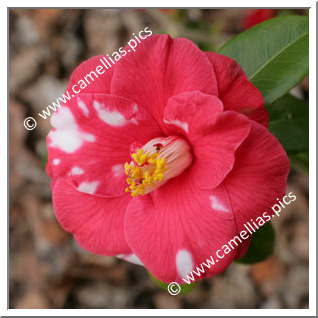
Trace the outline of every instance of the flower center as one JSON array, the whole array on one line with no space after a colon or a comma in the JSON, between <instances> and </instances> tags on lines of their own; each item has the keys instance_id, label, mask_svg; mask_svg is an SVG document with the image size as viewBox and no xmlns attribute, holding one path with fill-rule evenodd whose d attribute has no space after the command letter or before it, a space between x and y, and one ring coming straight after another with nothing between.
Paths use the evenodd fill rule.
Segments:
<instances>
[{"instance_id":1,"label":"flower center","mask_svg":"<svg viewBox=\"0 0 318 318\"><path fill-rule=\"evenodd\" d=\"M165 183L170 179L179 175L191 164L192 160L191 148L185 139L175 136L171 136L166 138L160 137L153 139L141 147L135 147L135 151L131 155L133 160L129 163L125 162L125 172L128 177L126 179L128 186L125 191L128 192L134 197L147 194L153 191Z\"/></svg>"}]
</instances>

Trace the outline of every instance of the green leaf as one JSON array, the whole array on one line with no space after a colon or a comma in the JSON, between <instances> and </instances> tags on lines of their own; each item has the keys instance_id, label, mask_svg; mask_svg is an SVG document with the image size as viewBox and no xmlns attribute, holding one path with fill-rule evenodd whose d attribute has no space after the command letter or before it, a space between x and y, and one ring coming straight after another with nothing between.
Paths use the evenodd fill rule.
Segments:
<instances>
[{"instance_id":1,"label":"green leaf","mask_svg":"<svg viewBox=\"0 0 318 318\"><path fill-rule=\"evenodd\" d=\"M234 262L245 264L250 264L260 262L267 258L273 253L274 249L275 233L273 228L270 222L267 222L255 232L253 236L248 250L246 254L241 258Z\"/></svg>"},{"instance_id":2,"label":"green leaf","mask_svg":"<svg viewBox=\"0 0 318 318\"><path fill-rule=\"evenodd\" d=\"M41 155L41 166L44 171L48 160L48 152L47 147L44 147L44 149Z\"/></svg>"},{"instance_id":3,"label":"green leaf","mask_svg":"<svg viewBox=\"0 0 318 318\"><path fill-rule=\"evenodd\" d=\"M309 120L309 109L308 104L304 102L289 94L287 94L282 97L272 104L266 106L267 111L268 110L271 122L277 120L283 120L302 119L300 118Z\"/></svg>"},{"instance_id":4,"label":"green leaf","mask_svg":"<svg viewBox=\"0 0 318 318\"><path fill-rule=\"evenodd\" d=\"M191 284L179 284L181 288L180 294L187 294L192 290L194 289L197 284L197 282L195 282ZM148 273L151 279L163 290L167 292L168 292L168 285L170 285L159 280L155 277L148 271Z\"/></svg>"},{"instance_id":5,"label":"green leaf","mask_svg":"<svg viewBox=\"0 0 318 318\"><path fill-rule=\"evenodd\" d=\"M309 128L307 119L295 119L291 120L279 120L269 123L269 128L270 132L276 136L279 140L288 154L293 154L304 151L308 149L309 139Z\"/></svg>"},{"instance_id":6,"label":"green leaf","mask_svg":"<svg viewBox=\"0 0 318 318\"><path fill-rule=\"evenodd\" d=\"M232 58L238 62L245 72L250 80L261 92L263 96L265 104L270 104L288 92L308 74L309 66L309 32L308 17L294 15L290 16L277 17L259 24L238 35L226 43L218 52Z\"/></svg>"},{"instance_id":7,"label":"green leaf","mask_svg":"<svg viewBox=\"0 0 318 318\"><path fill-rule=\"evenodd\" d=\"M289 155L294 154L308 150L309 146L309 109L308 105L289 94L287 94L272 104L266 107L269 112L270 118L269 128L270 132L276 136L286 151Z\"/></svg>"},{"instance_id":8,"label":"green leaf","mask_svg":"<svg viewBox=\"0 0 318 318\"><path fill-rule=\"evenodd\" d=\"M295 163L299 165L308 173L309 171L309 150L303 152L295 154L296 155L291 155L290 158L293 164L294 163Z\"/></svg>"}]
</instances>

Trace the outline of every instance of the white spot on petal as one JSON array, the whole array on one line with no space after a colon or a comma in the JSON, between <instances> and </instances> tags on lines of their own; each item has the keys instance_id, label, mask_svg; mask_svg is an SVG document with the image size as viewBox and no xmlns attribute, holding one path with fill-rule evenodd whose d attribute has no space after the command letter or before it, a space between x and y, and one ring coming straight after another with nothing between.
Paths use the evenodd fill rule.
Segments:
<instances>
[{"instance_id":1,"label":"white spot on petal","mask_svg":"<svg viewBox=\"0 0 318 318\"><path fill-rule=\"evenodd\" d=\"M78 103L77 106L78 104L78 106L82 111L85 116L88 117L89 113L89 111L85 103L79 98L77 99Z\"/></svg>"},{"instance_id":2,"label":"white spot on petal","mask_svg":"<svg viewBox=\"0 0 318 318\"><path fill-rule=\"evenodd\" d=\"M189 127L188 123L179 121L180 120L168 120L164 119L164 123L174 125L182 129L186 132L189 133Z\"/></svg>"},{"instance_id":3,"label":"white spot on petal","mask_svg":"<svg viewBox=\"0 0 318 318\"><path fill-rule=\"evenodd\" d=\"M53 114L51 121L51 125L57 130L52 130L49 134L51 141L50 146L59 148L67 153L71 153L75 151L80 148L85 141L91 142L95 141L95 137L93 135L82 132L78 127L75 121L75 119L72 113L68 108L64 107L65 108L60 108L59 112Z\"/></svg>"},{"instance_id":4,"label":"white spot on petal","mask_svg":"<svg viewBox=\"0 0 318 318\"><path fill-rule=\"evenodd\" d=\"M95 109L97 112L99 118L106 123L111 126L118 127L124 126L130 122L136 124L138 123L136 119L134 118L127 120L123 114L116 110L111 110L107 108L104 104L99 103L95 100L93 105Z\"/></svg>"},{"instance_id":5,"label":"white spot on petal","mask_svg":"<svg viewBox=\"0 0 318 318\"><path fill-rule=\"evenodd\" d=\"M117 257L126 261L142 266L144 266L144 265L138 257L134 254L120 254L115 257Z\"/></svg>"},{"instance_id":6,"label":"white spot on petal","mask_svg":"<svg viewBox=\"0 0 318 318\"><path fill-rule=\"evenodd\" d=\"M71 126L72 127L76 125L74 117L71 111L66 107L61 107L58 112L55 112L52 116L50 122L53 127L57 129L65 129L69 126Z\"/></svg>"},{"instance_id":7,"label":"white spot on petal","mask_svg":"<svg viewBox=\"0 0 318 318\"><path fill-rule=\"evenodd\" d=\"M112 166L112 171L115 177L117 178L123 175L124 175L124 166L123 164L120 164Z\"/></svg>"},{"instance_id":8,"label":"white spot on petal","mask_svg":"<svg viewBox=\"0 0 318 318\"><path fill-rule=\"evenodd\" d=\"M212 209L219 211L228 212L230 212L228 208L223 205L219 200L219 199L214 196L210 196L211 204Z\"/></svg>"},{"instance_id":9,"label":"white spot on petal","mask_svg":"<svg viewBox=\"0 0 318 318\"><path fill-rule=\"evenodd\" d=\"M98 181L94 181L92 182L82 182L77 189L78 191L91 194L94 194L98 185L99 182Z\"/></svg>"},{"instance_id":10,"label":"white spot on petal","mask_svg":"<svg viewBox=\"0 0 318 318\"><path fill-rule=\"evenodd\" d=\"M52 163L54 164L52 165L58 165L59 164L61 160L59 159L53 159Z\"/></svg>"},{"instance_id":11,"label":"white spot on petal","mask_svg":"<svg viewBox=\"0 0 318 318\"><path fill-rule=\"evenodd\" d=\"M83 171L80 167L74 166L76 167L73 167L70 173L72 175L80 175L84 173L84 169Z\"/></svg>"},{"instance_id":12,"label":"white spot on petal","mask_svg":"<svg viewBox=\"0 0 318 318\"><path fill-rule=\"evenodd\" d=\"M190 252L184 249L183 250L179 250L176 256L176 265L177 271L179 275L181 278L185 278L193 269L193 261L192 256Z\"/></svg>"}]
</instances>

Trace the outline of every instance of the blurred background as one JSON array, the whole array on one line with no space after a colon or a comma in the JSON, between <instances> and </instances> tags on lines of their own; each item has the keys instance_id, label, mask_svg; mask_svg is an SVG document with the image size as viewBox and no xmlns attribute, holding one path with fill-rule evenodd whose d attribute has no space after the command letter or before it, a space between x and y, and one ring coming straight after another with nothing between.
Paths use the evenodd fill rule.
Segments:
<instances>
[{"instance_id":1,"label":"blurred background","mask_svg":"<svg viewBox=\"0 0 318 318\"><path fill-rule=\"evenodd\" d=\"M167 33L174 37L187 37L196 43L201 49L213 51L236 34L262 21L278 15L291 14L309 14L305 10L241 9L93 9L86 10L42 9L10 9L9 14L9 91L10 95L9 106L9 205L10 293L9 308L308 308L308 173L304 167L293 162L287 192L293 191L298 199L283 211L280 217L273 220L273 225L276 231L275 253L268 260L252 265L233 264L222 274L198 283L197 287L187 295L172 296L162 290L151 280L143 267L125 262L112 257L95 256L81 249L67 232L62 230L55 219L51 201L50 180L44 170L46 159L45 138L50 128L49 120L39 120L37 128L30 132L23 127L23 119L29 116L34 116L62 94L72 71L84 60L94 55L112 53L132 38L132 34L148 26L154 34ZM308 102L308 77L292 91L293 95Z\"/></svg>"}]
</instances>

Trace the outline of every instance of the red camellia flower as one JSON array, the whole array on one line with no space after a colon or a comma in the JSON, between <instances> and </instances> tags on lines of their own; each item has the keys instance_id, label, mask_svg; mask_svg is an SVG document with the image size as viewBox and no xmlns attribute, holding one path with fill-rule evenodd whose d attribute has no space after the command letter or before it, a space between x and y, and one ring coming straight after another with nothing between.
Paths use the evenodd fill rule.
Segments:
<instances>
[{"instance_id":1,"label":"red camellia flower","mask_svg":"<svg viewBox=\"0 0 318 318\"><path fill-rule=\"evenodd\" d=\"M121 59L98 79L59 109L51 119L52 129L47 137L48 153L47 172L52 179L53 204L58 221L65 230L71 232L80 246L93 253L103 255L114 255L143 265L160 280L166 282L178 282L241 231L245 222L255 219L268 209L284 195L289 167L289 161L284 150L276 138L267 130L268 118L261 94L248 80L244 72L234 60L212 52L204 53L189 40L181 38L172 39L167 35L150 36L139 44L136 50ZM249 245L246 240L207 271L203 277L219 274L235 259L243 256ZM68 90L97 66L101 55L85 61L75 70L70 79Z\"/></svg>"},{"instance_id":2,"label":"red camellia flower","mask_svg":"<svg viewBox=\"0 0 318 318\"><path fill-rule=\"evenodd\" d=\"M246 10L246 13L242 21L242 26L243 30L247 29L262 22L272 18L275 17L278 11L277 9L249 9L251 10Z\"/></svg>"}]
</instances>

